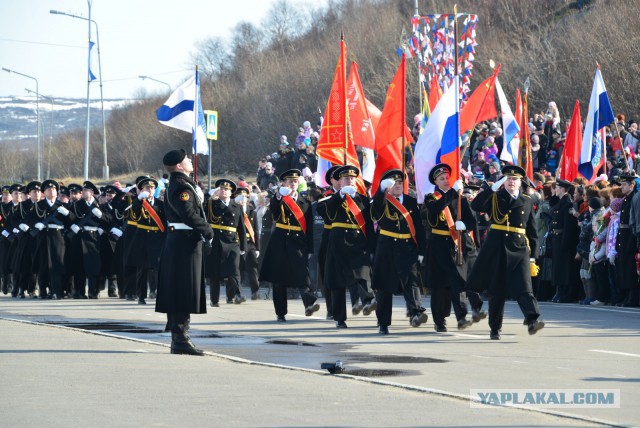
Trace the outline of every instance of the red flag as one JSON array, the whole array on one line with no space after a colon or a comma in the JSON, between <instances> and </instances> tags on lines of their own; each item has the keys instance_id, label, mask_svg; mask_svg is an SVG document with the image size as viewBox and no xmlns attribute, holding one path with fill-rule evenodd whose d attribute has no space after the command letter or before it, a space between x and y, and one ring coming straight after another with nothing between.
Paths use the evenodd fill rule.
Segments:
<instances>
[{"instance_id":1,"label":"red flag","mask_svg":"<svg viewBox=\"0 0 640 428\"><path fill-rule=\"evenodd\" d=\"M406 110L405 55L403 54L400 65L388 89L384 108L375 132L376 148L377 153L376 168L372 185L372 193L376 192L379 185L380 178L384 172L390 169L400 169L404 171L403 158L404 147L412 141L411 131L406 124ZM405 179L405 192L409 183Z\"/></svg>"},{"instance_id":2,"label":"red flag","mask_svg":"<svg viewBox=\"0 0 640 428\"><path fill-rule=\"evenodd\" d=\"M376 106L367 99L365 99L367 110L371 120L373 126L374 134L375 136L375 130L376 130L380 120L382 113L377 106Z\"/></svg>"},{"instance_id":3,"label":"red flag","mask_svg":"<svg viewBox=\"0 0 640 428\"><path fill-rule=\"evenodd\" d=\"M340 46L340 56L335 69L332 85L325 112L322 126L316 151L318 156L336 165L351 165L359 167L359 162L353 142L353 136L350 128L349 113L347 106L346 61L346 44L341 37ZM357 182L358 192L365 194L366 190L361 176Z\"/></svg>"},{"instance_id":4,"label":"red flag","mask_svg":"<svg viewBox=\"0 0 640 428\"><path fill-rule=\"evenodd\" d=\"M518 108L516 105L516 117L519 122L520 130L520 136L519 157L518 155L519 164L526 172L527 177L532 180L533 178L533 166L529 127L528 116L528 92L525 90L521 104L520 110L518 116ZM520 101L520 93L518 88L517 93L517 102Z\"/></svg>"},{"instance_id":5,"label":"red flag","mask_svg":"<svg viewBox=\"0 0 640 428\"><path fill-rule=\"evenodd\" d=\"M582 140L582 129L580 109L580 105L579 100L576 100L570 126L566 136L565 146L563 152L561 165L560 178L569 181L571 181L579 175L578 170L578 166L580 159Z\"/></svg>"},{"instance_id":6,"label":"red flag","mask_svg":"<svg viewBox=\"0 0 640 428\"><path fill-rule=\"evenodd\" d=\"M472 94L463 108L460 113L460 135L461 135L472 129L475 125L485 120L496 118L498 115L496 108L495 97L495 79L497 78L500 68L499 64L495 70L493 75L481 83Z\"/></svg>"},{"instance_id":7,"label":"red flag","mask_svg":"<svg viewBox=\"0 0 640 428\"><path fill-rule=\"evenodd\" d=\"M438 80L437 74L434 72L430 85L429 96L428 100L430 111L433 112L436 106L442 95Z\"/></svg>"},{"instance_id":8,"label":"red flag","mask_svg":"<svg viewBox=\"0 0 640 428\"><path fill-rule=\"evenodd\" d=\"M349 111L349 117L352 125L353 139L355 145L371 149L375 149L375 140L374 131L367 107L366 100L361 82L358 74L359 67L356 62L352 62L348 79L347 84L348 91L347 96Z\"/></svg>"}]
</instances>

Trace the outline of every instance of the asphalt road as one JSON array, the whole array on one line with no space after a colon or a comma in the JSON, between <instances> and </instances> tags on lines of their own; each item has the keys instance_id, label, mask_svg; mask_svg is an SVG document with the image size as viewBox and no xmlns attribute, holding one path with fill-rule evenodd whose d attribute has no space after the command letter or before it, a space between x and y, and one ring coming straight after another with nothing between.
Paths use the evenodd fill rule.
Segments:
<instances>
[{"instance_id":1,"label":"asphalt road","mask_svg":"<svg viewBox=\"0 0 640 428\"><path fill-rule=\"evenodd\" d=\"M486 319L461 332L451 326L448 333L434 333L432 320L419 328L410 328L401 297L395 300L393 324L388 336L378 336L375 315L350 317L347 330L338 330L324 318L324 303L315 317L305 317L301 300L289 300L288 323L276 323L271 300L261 300L209 309L209 314L192 316L192 340L209 353L205 358L169 355L170 334L161 332L166 316L154 312L153 299L147 306L116 299L53 301L0 297L0 426L168 426L201 424L205 426L525 426L640 425L640 387L640 310L541 303L541 312L548 325L536 335L529 336L516 303L507 302L502 341L490 341ZM620 390L620 408L544 408L526 409L489 406L471 408L470 390L506 390ZM342 360L346 374L333 376L320 369L321 363Z\"/></svg>"}]
</instances>

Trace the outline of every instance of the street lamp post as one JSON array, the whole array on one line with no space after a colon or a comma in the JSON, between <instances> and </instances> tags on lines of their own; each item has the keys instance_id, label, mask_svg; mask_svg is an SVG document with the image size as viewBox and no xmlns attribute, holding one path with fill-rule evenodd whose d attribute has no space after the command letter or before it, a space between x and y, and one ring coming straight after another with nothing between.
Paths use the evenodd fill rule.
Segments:
<instances>
[{"instance_id":1,"label":"street lamp post","mask_svg":"<svg viewBox=\"0 0 640 428\"><path fill-rule=\"evenodd\" d=\"M39 109L39 96L38 81L35 77L12 70L3 67L2 70L7 72L12 73L34 80L36 84L36 110L37 134L37 159L38 157L37 166L37 177L38 181L42 181L41 172L42 160L42 156L40 148L40 132Z\"/></svg>"},{"instance_id":2,"label":"street lamp post","mask_svg":"<svg viewBox=\"0 0 640 428\"><path fill-rule=\"evenodd\" d=\"M97 22L90 17L91 13L91 0L88 0L89 8L89 18L84 17L56 10L50 10L50 14L56 14L89 21L89 26L93 23L96 29L97 48L99 72L99 81L101 105L103 132L103 179L108 180L109 178L109 168L107 160L107 148L106 127L104 103L103 90L103 84L101 66L101 55L100 53L101 47L99 39L99 30ZM90 40L90 27L89 29L89 42Z\"/></svg>"},{"instance_id":3,"label":"street lamp post","mask_svg":"<svg viewBox=\"0 0 640 428\"><path fill-rule=\"evenodd\" d=\"M140 75L139 78L143 80L147 79L163 84L167 86L169 90L169 92L171 91L171 87L168 83L151 77L143 75Z\"/></svg>"},{"instance_id":4,"label":"street lamp post","mask_svg":"<svg viewBox=\"0 0 640 428\"><path fill-rule=\"evenodd\" d=\"M49 178L51 177L50 171L51 161L51 150L53 138L54 111L54 102L53 98L40 94L38 94L31 90L24 88L27 93L35 94L35 95L48 100L51 104L51 112L50 131L50 135L48 147L47 160L47 170L46 177ZM42 144L43 162L44 160L44 140Z\"/></svg>"}]
</instances>

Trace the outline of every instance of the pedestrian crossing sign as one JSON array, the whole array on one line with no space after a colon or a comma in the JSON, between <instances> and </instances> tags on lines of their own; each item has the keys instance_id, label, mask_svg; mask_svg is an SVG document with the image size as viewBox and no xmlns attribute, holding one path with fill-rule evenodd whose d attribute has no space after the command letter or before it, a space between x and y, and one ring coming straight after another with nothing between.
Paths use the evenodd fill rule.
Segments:
<instances>
[{"instance_id":1,"label":"pedestrian crossing sign","mask_svg":"<svg viewBox=\"0 0 640 428\"><path fill-rule=\"evenodd\" d=\"M206 110L205 112L207 120L206 121L207 125L206 134L207 139L213 140L217 140L218 132L218 111Z\"/></svg>"}]
</instances>

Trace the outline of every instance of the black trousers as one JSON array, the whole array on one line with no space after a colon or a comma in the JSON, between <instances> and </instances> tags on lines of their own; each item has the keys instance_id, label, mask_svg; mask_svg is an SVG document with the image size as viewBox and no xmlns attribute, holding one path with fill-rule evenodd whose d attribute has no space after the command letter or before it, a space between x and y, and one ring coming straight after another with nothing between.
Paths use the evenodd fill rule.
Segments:
<instances>
[{"instance_id":1,"label":"black trousers","mask_svg":"<svg viewBox=\"0 0 640 428\"><path fill-rule=\"evenodd\" d=\"M400 285L409 315L410 320L414 316L426 310L421 306L420 291L416 274L413 271L408 277L406 281L400 281ZM391 325L393 298L394 293L390 291L385 290L376 292L377 307L376 314L379 326L387 326Z\"/></svg>"},{"instance_id":2,"label":"black trousers","mask_svg":"<svg viewBox=\"0 0 640 428\"><path fill-rule=\"evenodd\" d=\"M137 267L133 266L126 265L124 268L122 289L124 293L120 293L120 297L122 298L125 296L132 296L136 294L137 274Z\"/></svg>"},{"instance_id":3,"label":"black trousers","mask_svg":"<svg viewBox=\"0 0 640 428\"><path fill-rule=\"evenodd\" d=\"M284 317L288 313L287 298L287 288L284 284L278 283L273 283L273 298L274 308L277 316ZM317 299L315 295L311 292L310 288L305 288L307 289L301 290L301 295L303 304L305 309L310 306L314 304Z\"/></svg>"},{"instance_id":4,"label":"black trousers","mask_svg":"<svg viewBox=\"0 0 640 428\"><path fill-rule=\"evenodd\" d=\"M224 280L226 284L226 296L227 300L231 300L237 295L241 295L241 291L240 286L236 279L232 277L229 277ZM210 296L211 302L215 304L219 303L221 284L223 280L216 278L211 278L210 289Z\"/></svg>"},{"instance_id":5,"label":"black trousers","mask_svg":"<svg viewBox=\"0 0 640 428\"><path fill-rule=\"evenodd\" d=\"M352 306L360 299L363 305L369 304L373 299L375 297L370 287L369 282L364 279L359 279L348 285ZM347 320L346 303L346 289L333 289L331 295L332 313L334 321L343 322Z\"/></svg>"},{"instance_id":6,"label":"black trousers","mask_svg":"<svg viewBox=\"0 0 640 428\"><path fill-rule=\"evenodd\" d=\"M458 321L465 318L468 312L466 305L464 292L455 291L451 288L439 287L433 287L431 290L431 308L433 320L436 325L446 325L445 317L450 316L452 305L456 318Z\"/></svg>"},{"instance_id":7,"label":"black trousers","mask_svg":"<svg viewBox=\"0 0 640 428\"><path fill-rule=\"evenodd\" d=\"M500 330L503 324L503 320L505 300L505 296L497 296L489 295L489 325L492 330ZM517 302L524 316L527 323L537 320L540 315L538 303L532 293L523 293L517 297Z\"/></svg>"},{"instance_id":8,"label":"black trousers","mask_svg":"<svg viewBox=\"0 0 640 428\"><path fill-rule=\"evenodd\" d=\"M148 290L155 291L157 288L157 270L149 268L140 268L140 267L136 269L136 294L139 298L146 299L148 296Z\"/></svg>"}]
</instances>

